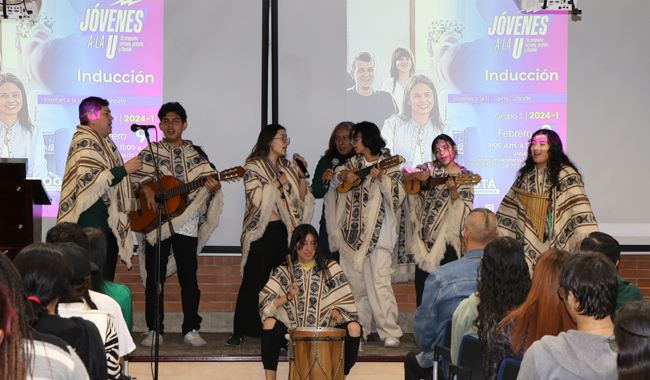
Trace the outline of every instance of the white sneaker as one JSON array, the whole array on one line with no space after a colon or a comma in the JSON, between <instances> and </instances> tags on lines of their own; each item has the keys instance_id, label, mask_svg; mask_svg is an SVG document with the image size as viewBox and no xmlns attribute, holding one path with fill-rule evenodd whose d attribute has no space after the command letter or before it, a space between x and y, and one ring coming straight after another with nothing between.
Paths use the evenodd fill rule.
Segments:
<instances>
[{"instance_id":1,"label":"white sneaker","mask_svg":"<svg viewBox=\"0 0 650 380\"><path fill-rule=\"evenodd\" d=\"M203 346L207 345L207 342L203 339L202 339L200 335L196 330L193 330L184 335L184 342L186 345L195 346Z\"/></svg>"},{"instance_id":2,"label":"white sneaker","mask_svg":"<svg viewBox=\"0 0 650 380\"><path fill-rule=\"evenodd\" d=\"M141 342L142 347L143 346L150 347L154 345L154 339L155 331L151 330L145 333L144 332L145 337ZM159 345L163 345L163 335L159 335Z\"/></svg>"},{"instance_id":3,"label":"white sneaker","mask_svg":"<svg viewBox=\"0 0 650 380\"><path fill-rule=\"evenodd\" d=\"M391 348L398 348L400 344L400 343L399 339L392 337L387 337L384 341L384 347Z\"/></svg>"}]
</instances>

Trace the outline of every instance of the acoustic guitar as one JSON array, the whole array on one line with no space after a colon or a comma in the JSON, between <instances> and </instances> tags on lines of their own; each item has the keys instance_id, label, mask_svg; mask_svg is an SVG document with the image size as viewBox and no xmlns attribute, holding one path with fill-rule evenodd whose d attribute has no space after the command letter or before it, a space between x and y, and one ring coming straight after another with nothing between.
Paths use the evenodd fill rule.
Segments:
<instances>
[{"instance_id":1,"label":"acoustic guitar","mask_svg":"<svg viewBox=\"0 0 650 380\"><path fill-rule=\"evenodd\" d=\"M407 193L412 195L424 190L428 190L437 185L446 183L446 182L450 177L441 177L435 178L430 176L423 185L422 181L415 179L405 182L405 189ZM452 176L457 185L473 184L477 184L481 181L481 177L477 174L465 175L466 174L460 175Z\"/></svg>"},{"instance_id":2,"label":"acoustic guitar","mask_svg":"<svg viewBox=\"0 0 650 380\"><path fill-rule=\"evenodd\" d=\"M188 183L184 183L171 176L167 176L161 177L161 182L163 189L163 193L167 201L167 207L171 216L176 217L182 214L187 207L187 193L204 186L208 177L212 177L221 182L227 182L236 181L244 176L246 170L242 166L238 166L220 172L214 175L202 178ZM149 209L144 193L140 192L137 196L136 201L136 211L131 211L131 229L136 232L148 233L158 227L157 209ZM152 182L141 185L151 188L154 192L158 193L158 186L156 182ZM166 210L163 206L162 212L163 216L163 222L167 220Z\"/></svg>"},{"instance_id":3,"label":"acoustic guitar","mask_svg":"<svg viewBox=\"0 0 650 380\"><path fill-rule=\"evenodd\" d=\"M341 173L353 173L357 175L359 179L353 183L344 182L336 188L339 193L345 193L353 187L358 185L369 175L371 170L374 167L383 170L399 165L406 160L400 155L396 155L379 162L378 164L361 169L357 168L350 170L342 170Z\"/></svg>"}]
</instances>

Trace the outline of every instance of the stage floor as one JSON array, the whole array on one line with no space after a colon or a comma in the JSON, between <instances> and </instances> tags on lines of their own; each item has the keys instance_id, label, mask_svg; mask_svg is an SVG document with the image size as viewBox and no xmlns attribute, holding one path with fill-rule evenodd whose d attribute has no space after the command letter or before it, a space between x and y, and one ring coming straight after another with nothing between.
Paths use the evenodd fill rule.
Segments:
<instances>
[{"instance_id":1,"label":"stage floor","mask_svg":"<svg viewBox=\"0 0 650 380\"><path fill-rule=\"evenodd\" d=\"M196 347L188 346L183 343L183 337L181 333L165 333L164 341L160 348L160 362L261 362L261 340L257 338L250 338L246 337L243 345L239 347L226 347L225 343L231 333L201 333L202 338L206 340L208 344L202 347ZM399 348L384 348L376 333L371 334L376 340L363 345L358 357L358 362L403 362L405 356L408 352L417 348L413 334L404 334ZM136 350L128 356L131 363L151 362L153 357L153 348L141 346L140 342L145 337L140 333L133 333L133 339L137 346ZM284 350L280 357L280 361L286 361L286 353Z\"/></svg>"}]
</instances>

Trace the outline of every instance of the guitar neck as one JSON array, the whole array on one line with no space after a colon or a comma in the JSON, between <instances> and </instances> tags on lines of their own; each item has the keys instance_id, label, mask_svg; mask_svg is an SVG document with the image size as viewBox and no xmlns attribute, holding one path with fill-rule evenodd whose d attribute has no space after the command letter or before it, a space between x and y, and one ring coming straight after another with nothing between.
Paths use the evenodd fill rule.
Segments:
<instances>
[{"instance_id":1,"label":"guitar neck","mask_svg":"<svg viewBox=\"0 0 650 380\"><path fill-rule=\"evenodd\" d=\"M188 183L180 185L176 187L165 191L164 193L167 199L183 194L188 193L196 189L203 187L209 177L216 178L214 179L219 180L219 174L215 174L205 177L204 177Z\"/></svg>"}]
</instances>

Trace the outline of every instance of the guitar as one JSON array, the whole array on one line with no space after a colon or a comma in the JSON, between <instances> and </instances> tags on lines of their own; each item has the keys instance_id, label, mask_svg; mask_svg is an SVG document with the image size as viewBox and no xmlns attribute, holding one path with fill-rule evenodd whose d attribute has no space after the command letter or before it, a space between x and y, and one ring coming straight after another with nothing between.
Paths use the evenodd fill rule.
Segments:
<instances>
[{"instance_id":1,"label":"guitar","mask_svg":"<svg viewBox=\"0 0 650 380\"><path fill-rule=\"evenodd\" d=\"M434 186L445 183L451 177L441 177L435 178L430 176L423 185L421 180L415 179L405 182L405 189L407 193L412 195L420 192L421 191L430 189ZM480 182L481 178L478 174L464 175L451 176L458 185L471 184L476 184Z\"/></svg>"},{"instance_id":2,"label":"guitar","mask_svg":"<svg viewBox=\"0 0 650 380\"><path fill-rule=\"evenodd\" d=\"M341 173L353 173L357 175L359 179L353 183L344 182L336 188L339 193L345 193L353 187L358 185L369 175L372 168L375 167L380 170L384 170L398 165L406 161L401 155L396 155L379 162L378 164L361 169L355 168L351 170L342 170Z\"/></svg>"},{"instance_id":3,"label":"guitar","mask_svg":"<svg viewBox=\"0 0 650 380\"><path fill-rule=\"evenodd\" d=\"M220 172L214 175L202 178L185 184L172 176L167 176L161 177L161 182L163 189L163 193L167 201L167 207L171 216L176 217L183 213L187 207L187 193L204 186L208 177L212 177L221 182L228 182L235 181L244 176L246 171L242 166L238 166ZM157 218L157 209L151 210L148 206L144 193L140 192L137 196L136 201L136 211L130 212L131 220L131 231L147 233L154 230L158 227ZM151 188L154 192L158 193L158 186L156 182L152 182L141 185ZM163 221L167 220L165 207L162 209Z\"/></svg>"}]
</instances>

